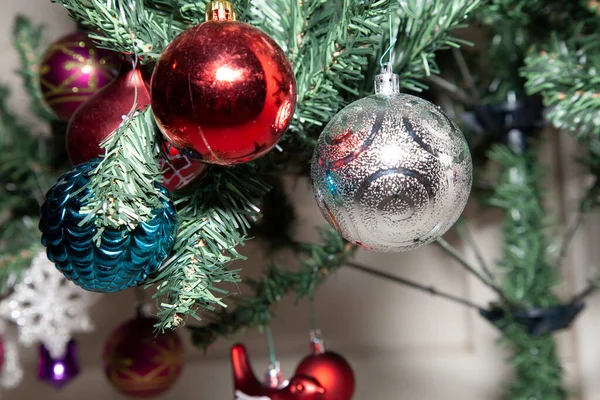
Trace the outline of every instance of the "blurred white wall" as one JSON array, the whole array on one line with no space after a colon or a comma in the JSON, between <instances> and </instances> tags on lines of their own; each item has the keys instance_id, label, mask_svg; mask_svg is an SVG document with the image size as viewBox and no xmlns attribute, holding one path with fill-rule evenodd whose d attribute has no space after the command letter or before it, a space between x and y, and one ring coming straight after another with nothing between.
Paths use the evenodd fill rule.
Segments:
<instances>
[{"instance_id":1,"label":"blurred white wall","mask_svg":"<svg viewBox=\"0 0 600 400\"><path fill-rule=\"evenodd\" d=\"M318 291L318 320L330 348L346 355L355 368L358 383L356 399L395 400L399 399L422 400L496 400L510 373L503 363L506 353L495 345L499 334L474 312L439 299L348 269L342 269ZM3 399L36 399L91 400L124 399L109 386L103 375L100 358L105 340L113 328L132 315L135 296L132 291L107 296L92 310L97 329L93 334L78 336L83 371L79 378L61 391L39 383L35 377L36 355L34 349L22 350L27 377L18 389L3 392ZM360 252L357 259L362 262L467 297L481 304L493 299L492 294L436 249L430 246L413 252L396 255ZM9 40L14 16L20 12L47 25L47 39L53 40L74 28L62 7L47 0L3 1L0 7L0 51L3 61L0 65L0 80L9 84L13 91L13 106L24 116L27 112L27 100L14 71L18 66L16 54ZM600 400L600 354L597 338L600 332L598 300L593 302L577 326L578 330L557 334L571 389L576 393L586 392L580 399ZM205 355L188 345L186 368L178 385L159 399L201 400L223 400L233 398L228 352L232 342L220 339ZM291 374L297 363L307 352L309 319L307 303L303 302L296 306L288 299L280 305L274 331L278 354L286 374ZM551 142L545 152L555 171L548 176L555 194L551 206L566 215L574 209L574 199L581 187L581 181L568 156L557 157L555 150L560 145L568 149L572 141L563 138L564 143ZM309 240L314 236L314 227L324 223L314 203L309 185L305 182L290 182L289 187L297 204L300 224L297 235ZM487 213L473 227L477 241L491 264L499 255L500 234L497 228L498 215ZM564 270L568 284L559 289L565 295L584 285L587 264L598 259L584 241L579 241L576 248L577 257L570 257L573 268ZM249 346L257 372L262 374L266 363L267 348L264 337L255 332L239 338ZM245 274L258 275L263 265L260 244L252 243L243 250L251 259L243 265ZM560 188L567 189L570 197L556 194ZM469 260L475 259L469 250L465 250ZM186 330L180 332L188 342Z\"/></svg>"}]
</instances>

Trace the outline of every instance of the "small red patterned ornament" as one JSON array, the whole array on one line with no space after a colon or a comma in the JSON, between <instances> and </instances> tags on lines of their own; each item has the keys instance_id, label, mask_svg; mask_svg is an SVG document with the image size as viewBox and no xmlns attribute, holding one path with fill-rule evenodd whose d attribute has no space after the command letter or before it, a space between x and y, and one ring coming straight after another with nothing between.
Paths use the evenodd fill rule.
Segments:
<instances>
[{"instance_id":1,"label":"small red patterned ornament","mask_svg":"<svg viewBox=\"0 0 600 400\"><path fill-rule=\"evenodd\" d=\"M325 389L325 393L321 400L350 400L354 394L355 386L355 378L354 373L348 361L339 354L325 350L325 346L319 330L311 331L311 354L304 358L297 367L295 374L299 374L312 377L318 381Z\"/></svg>"},{"instance_id":2,"label":"small red patterned ornament","mask_svg":"<svg viewBox=\"0 0 600 400\"><path fill-rule=\"evenodd\" d=\"M256 28L235 20L235 14L230 3L225 1L215 1L208 4L207 9L208 21L183 32L170 43L161 55L153 72L151 84L152 108L158 124L165 137L171 144L185 155L209 164L232 165L248 162L269 152L281 138L291 122L294 112L296 100L296 86L293 71L283 51L268 35Z\"/></svg>"},{"instance_id":3,"label":"small red patterned ornament","mask_svg":"<svg viewBox=\"0 0 600 400\"><path fill-rule=\"evenodd\" d=\"M246 349L242 344L237 344L232 347L231 354L234 382L235 400L322 400L325 392L324 388L312 377L297 374L288 381L282 381L278 369L271 370L267 375L267 383L264 384L259 381L254 374L247 353Z\"/></svg>"},{"instance_id":4,"label":"small red patterned ornament","mask_svg":"<svg viewBox=\"0 0 600 400\"><path fill-rule=\"evenodd\" d=\"M102 88L112 81L118 72L119 58L118 54L104 49L98 49L86 33L78 32L60 38L49 47L43 56L39 72L40 76L40 88L44 99L46 103L61 120L69 120L78 107Z\"/></svg>"},{"instance_id":5,"label":"small red patterned ornament","mask_svg":"<svg viewBox=\"0 0 600 400\"><path fill-rule=\"evenodd\" d=\"M193 181L201 175L206 172L207 165L189 158L180 153L179 151L166 142L163 147L163 151L160 160L160 169L163 175L163 185L170 191L174 191L183 188Z\"/></svg>"},{"instance_id":6,"label":"small red patterned ornament","mask_svg":"<svg viewBox=\"0 0 600 400\"><path fill-rule=\"evenodd\" d=\"M159 321L155 318L137 317L118 327L111 335L106 343L103 357L105 372L109 381L119 392L132 397L149 397L158 395L171 388L180 376L184 363L182 342L176 332L170 331L157 335L154 331L154 324Z\"/></svg>"}]
</instances>

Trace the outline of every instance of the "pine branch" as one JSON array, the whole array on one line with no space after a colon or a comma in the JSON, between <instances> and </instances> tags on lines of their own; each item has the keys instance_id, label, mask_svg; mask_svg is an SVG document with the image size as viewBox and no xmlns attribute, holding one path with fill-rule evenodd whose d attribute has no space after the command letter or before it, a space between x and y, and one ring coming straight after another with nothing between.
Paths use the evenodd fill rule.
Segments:
<instances>
[{"instance_id":1,"label":"pine branch","mask_svg":"<svg viewBox=\"0 0 600 400\"><path fill-rule=\"evenodd\" d=\"M579 139L591 138L596 139L600 136L600 73L598 69L600 62L600 44L596 33L585 36L579 35L567 41L562 41L555 34L546 46L536 48L529 53L525 60L525 66L521 72L527 81L526 88L529 94L542 93L545 105L551 109L547 117L557 128L575 131Z\"/></svg>"},{"instance_id":2,"label":"pine branch","mask_svg":"<svg viewBox=\"0 0 600 400\"><path fill-rule=\"evenodd\" d=\"M553 293L553 289L559 282L558 269L548 263L549 241L544 231L546 214L542 206L543 193L540 188L541 176L541 167L537 161L534 147L524 152L520 147L509 143L508 145L496 145L488 156L500 165L501 173L490 203L501 208L505 212L503 255L498 265L503 273L502 289L506 297L523 309L534 308L543 308L558 304L558 299ZM504 319L499 322L498 326L504 334L504 342L510 346L513 352L510 360L515 372L515 376L503 398L507 400L533 398L560 400L566 399L566 393L563 387L562 377L563 373L553 337L547 334L539 337L529 334L524 326L507 313Z\"/></svg>"},{"instance_id":3,"label":"pine branch","mask_svg":"<svg viewBox=\"0 0 600 400\"><path fill-rule=\"evenodd\" d=\"M161 330L178 327L190 316L199 319L197 309L214 310L216 305L225 306L220 297L228 293L215 285L219 282L241 282L237 271L229 271L226 265L235 260L246 259L235 248L246 243L250 221L258 217L259 211L256 205L269 189L257 178L255 168L248 165L232 168L224 168L215 169L207 176L190 192L177 197L179 228L172 257L165 263L162 271L153 281L157 286L157 293L153 296L158 299L160 323L157 327Z\"/></svg>"},{"instance_id":4,"label":"pine branch","mask_svg":"<svg viewBox=\"0 0 600 400\"><path fill-rule=\"evenodd\" d=\"M440 70L435 60L435 52L450 48L458 48L464 45L472 45L468 42L451 36L451 31L467 26L462 23L468 15L475 11L480 4L480 0L458 0L454 1L436 0L431 1L415 0L399 1L399 10L400 20L397 32L393 63L395 72L399 74L401 86L409 90L420 92L428 87L421 81L433 74L439 74Z\"/></svg>"},{"instance_id":5,"label":"pine branch","mask_svg":"<svg viewBox=\"0 0 600 400\"><path fill-rule=\"evenodd\" d=\"M546 307L557 304L558 300L551 290L559 283L558 270L548 263L549 247L549 240L544 232L546 227L546 214L541 203L543 194L540 188L541 176L541 168L537 161L533 150L524 153L510 148L506 145L496 145L488 156L500 165L502 172L490 203L504 210L506 218L503 229L504 235L503 257L499 264L503 274L502 291L509 300L523 308Z\"/></svg>"},{"instance_id":6,"label":"pine branch","mask_svg":"<svg viewBox=\"0 0 600 400\"><path fill-rule=\"evenodd\" d=\"M69 11L71 18L96 32L89 35L101 46L121 53L138 55L142 63L155 62L165 47L179 34L188 28L201 23L205 21L205 9L207 1L184 0L91 0L84 2L77 0L55 0L63 5ZM242 21L248 13L249 5L249 0L242 0L233 3Z\"/></svg>"},{"instance_id":7,"label":"pine branch","mask_svg":"<svg viewBox=\"0 0 600 400\"><path fill-rule=\"evenodd\" d=\"M0 293L3 293L17 281L21 273L29 267L31 261L40 248L38 226L39 205L43 200L48 184L54 177L52 172L46 167L45 140L32 134L31 128L23 123L18 116L9 109L9 92L7 88L0 86Z\"/></svg>"},{"instance_id":8,"label":"pine branch","mask_svg":"<svg viewBox=\"0 0 600 400\"><path fill-rule=\"evenodd\" d=\"M150 0L145 2L145 6L165 15L174 15L174 19L184 22L190 25L195 25L205 21L205 15L207 0ZM238 0L232 2L238 16L238 20L246 21L248 12L250 7L250 0Z\"/></svg>"},{"instance_id":9,"label":"pine branch","mask_svg":"<svg viewBox=\"0 0 600 400\"><path fill-rule=\"evenodd\" d=\"M0 87L0 222L0 241L6 240L5 244L0 246L0 251L10 251L11 248L18 252L23 246L30 246L31 236L23 234L28 231L37 232L35 221L39 213L39 206L43 200L46 191L54 179L53 172L46 167L47 159L45 141L43 137L33 135L30 127L22 123L19 117L8 108L10 91L5 87ZM22 232L23 236L11 236L4 233L9 232Z\"/></svg>"},{"instance_id":10,"label":"pine branch","mask_svg":"<svg viewBox=\"0 0 600 400\"><path fill-rule=\"evenodd\" d=\"M492 26L498 23L508 22L520 26L527 26L527 29L535 29L541 31L545 31L560 30L569 32L568 23L574 21L581 21L590 16L593 11L593 7L592 2L588 0L574 1L552 0L489 0L486 5L479 10L476 18L485 24Z\"/></svg>"},{"instance_id":11,"label":"pine branch","mask_svg":"<svg viewBox=\"0 0 600 400\"><path fill-rule=\"evenodd\" d=\"M234 301L234 308L230 310L222 310L212 315L211 323L196 327L188 327L192 332L192 339L195 345L204 349L212 343L219 337L227 337L245 328L265 326L269 324L273 314L272 308L285 296L291 293L295 293L297 299L312 296L317 287L331 274L346 262L356 249L353 245L347 243L337 232L328 229L321 231L322 244L300 243L297 248L300 267L298 272L290 271L286 268L276 265L270 266L260 280L247 280L246 282L252 291L252 295L236 297Z\"/></svg>"},{"instance_id":12,"label":"pine branch","mask_svg":"<svg viewBox=\"0 0 600 400\"><path fill-rule=\"evenodd\" d=\"M506 392L503 396L503 400L528 399L565 400L569 397L562 385L563 370L560 359L557 354L555 341L551 335L533 336L527 333L525 327L516 321L509 319L499 325L504 335L502 342L509 345L512 349L513 353L509 360L515 371L516 379L512 380Z\"/></svg>"},{"instance_id":13,"label":"pine branch","mask_svg":"<svg viewBox=\"0 0 600 400\"><path fill-rule=\"evenodd\" d=\"M274 1L260 0L255 2L249 13L249 22L270 34L287 53L293 66L297 84L298 98L296 112L290 131L284 138L282 145L298 151L298 144L309 154L314 146L314 138L309 134L315 129L327 123L346 103L346 98L358 98L360 85L363 80L362 68L366 67L371 55L376 52L379 45L380 25L387 14L389 7L389 0L337 0L333 1L328 0L290 1Z\"/></svg>"},{"instance_id":14,"label":"pine branch","mask_svg":"<svg viewBox=\"0 0 600 400\"><path fill-rule=\"evenodd\" d=\"M45 47L46 43L43 39L44 29L43 25L34 26L29 19L23 16L17 16L13 29L13 44L19 55L20 59L20 66L18 73L22 77L25 89L31 98L31 111L38 117L46 121L50 121L56 118L53 112L46 106L41 92L39 80L39 68Z\"/></svg>"},{"instance_id":15,"label":"pine branch","mask_svg":"<svg viewBox=\"0 0 600 400\"><path fill-rule=\"evenodd\" d=\"M177 35L190 26L189 22L183 16L185 12L175 9L149 8L144 0L90 0L83 2L79 0L56 0L68 10L72 19L76 21L98 33L93 33L89 36L96 40L100 47L127 54L137 54L142 62L151 62L156 60L162 51ZM166 4L176 4L187 5L192 2L173 1ZM154 4L159 7L161 3L155 1Z\"/></svg>"},{"instance_id":16,"label":"pine branch","mask_svg":"<svg viewBox=\"0 0 600 400\"><path fill-rule=\"evenodd\" d=\"M81 202L86 205L79 210L83 214L88 214L88 218L97 217L95 221L99 228L95 238L100 238L104 228L118 229L124 227L133 230L139 223L153 219L153 210L162 207L161 199L163 195L157 187L160 182L160 173L158 168L154 120L150 107L146 111L128 116L117 130L103 141L100 146L106 149L106 154L98 166L90 175L90 181L87 185L91 192ZM131 110L135 110L134 104ZM88 220L84 219L82 224Z\"/></svg>"},{"instance_id":17,"label":"pine branch","mask_svg":"<svg viewBox=\"0 0 600 400\"><path fill-rule=\"evenodd\" d=\"M24 247L18 252L10 254L3 253L0 257L0 295L3 295L9 291L16 283L20 281L23 272L25 272L30 266L33 259L41 250L38 237L38 240L30 242L30 247Z\"/></svg>"}]
</instances>

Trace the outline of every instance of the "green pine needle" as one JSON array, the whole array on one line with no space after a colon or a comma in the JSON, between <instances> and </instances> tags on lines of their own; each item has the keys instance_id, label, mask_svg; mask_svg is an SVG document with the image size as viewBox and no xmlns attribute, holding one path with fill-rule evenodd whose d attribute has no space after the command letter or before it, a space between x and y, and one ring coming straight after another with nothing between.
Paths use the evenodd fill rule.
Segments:
<instances>
[{"instance_id":1,"label":"green pine needle","mask_svg":"<svg viewBox=\"0 0 600 400\"><path fill-rule=\"evenodd\" d=\"M564 41L553 35L548 45L533 49L526 58L522 74L527 80L526 88L530 94L541 93L544 98L545 105L551 109L546 117L558 128L574 131L580 139L590 138L597 140L600 136L600 42L596 33L589 35L579 35L568 41Z\"/></svg>"},{"instance_id":2,"label":"green pine needle","mask_svg":"<svg viewBox=\"0 0 600 400\"><path fill-rule=\"evenodd\" d=\"M35 115L44 120L50 121L56 118L54 114L44 102L40 86L40 73L39 69L44 51L47 44L43 39L44 29L43 25L34 26L28 19L23 16L17 16L13 29L13 43L20 57L20 63L21 67L18 71L23 80L26 91L31 97L31 109Z\"/></svg>"},{"instance_id":3,"label":"green pine needle","mask_svg":"<svg viewBox=\"0 0 600 400\"><path fill-rule=\"evenodd\" d=\"M250 288L253 294L245 296L238 296L233 299L233 310L223 309L208 316L209 322L202 326L189 326L194 344L199 347L205 349L219 337L227 337L247 328L259 328L269 324L274 314L273 308L288 294L294 293L298 300L305 297L312 297L317 287L329 276L337 270L350 257L354 254L356 247L348 243L336 232L328 228L320 231L321 244L301 243L296 245L297 255L297 260L300 266L299 271L290 271L288 267L272 264L259 280L245 279L244 281Z\"/></svg>"},{"instance_id":4,"label":"green pine needle","mask_svg":"<svg viewBox=\"0 0 600 400\"><path fill-rule=\"evenodd\" d=\"M269 189L258 177L255 168L251 165L245 165L234 168L215 168L190 192L178 195L176 203L180 208L178 212L179 229L173 254L164 266L164 270L153 280L157 285L157 292L154 297L158 299L160 322L158 328L162 330L181 326L189 316L198 318L197 310L214 310L216 305L225 306L221 299L227 292L217 286L218 283L233 282L241 282L237 271L228 270L228 264L235 260L246 259L238 252L237 247L245 243L250 222L259 216L259 210L256 205Z\"/></svg>"},{"instance_id":5,"label":"green pine needle","mask_svg":"<svg viewBox=\"0 0 600 400\"><path fill-rule=\"evenodd\" d=\"M124 227L130 230L134 229L142 222L147 221L153 218L153 210L163 207L161 199L164 195L159 191L157 186L160 182L161 176L158 168L154 119L150 108L131 117L127 117L117 131L108 137L101 143L101 147L106 148L106 154L98 166L90 175L90 181L86 187L90 189L90 193L82 200L85 205L79 212L88 216L80 222L84 225L89 219L97 217L95 222L99 228L96 239L99 240L104 228L118 229Z\"/></svg>"}]
</instances>

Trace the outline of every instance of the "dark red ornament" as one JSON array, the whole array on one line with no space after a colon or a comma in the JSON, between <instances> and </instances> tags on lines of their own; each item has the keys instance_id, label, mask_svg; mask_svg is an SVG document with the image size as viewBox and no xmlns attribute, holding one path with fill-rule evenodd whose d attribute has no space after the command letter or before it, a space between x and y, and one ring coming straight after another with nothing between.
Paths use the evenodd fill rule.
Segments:
<instances>
[{"instance_id":1,"label":"dark red ornament","mask_svg":"<svg viewBox=\"0 0 600 400\"><path fill-rule=\"evenodd\" d=\"M99 146L102 141L117 130L123 121L123 117L131 112L134 104L138 110L145 110L150 105L149 77L143 68L134 69L130 61L122 61L120 73L115 80L82 105L73 116L68 127L66 139L68 154L72 162L76 165L104 155L104 150ZM189 159L171 146L165 144L160 160L160 168L163 173L163 182L165 187L171 191L182 188L201 174L206 167L203 163Z\"/></svg>"},{"instance_id":2,"label":"dark red ornament","mask_svg":"<svg viewBox=\"0 0 600 400\"><path fill-rule=\"evenodd\" d=\"M69 123L66 139L67 149L70 160L76 165L104 155L104 150L100 148L100 143L120 126L124 117L131 112L134 105L140 110L144 110L150 103L150 95L147 80L144 76L144 70L140 68L133 69L131 62L123 61L119 74L116 79L83 104L75 113Z\"/></svg>"},{"instance_id":3,"label":"dark red ornament","mask_svg":"<svg viewBox=\"0 0 600 400\"><path fill-rule=\"evenodd\" d=\"M181 340L175 331L170 331L157 335L154 330L154 324L159 321L155 318L137 317L120 326L113 332L106 343L103 358L106 375L112 385L123 394L133 397L149 397L158 395L171 388L180 376L183 366L183 346Z\"/></svg>"},{"instance_id":4,"label":"dark red ornament","mask_svg":"<svg viewBox=\"0 0 600 400\"><path fill-rule=\"evenodd\" d=\"M207 163L223 165L232 165L250 161L265 154L274 147L288 127L294 114L296 99L296 87L293 71L283 51L267 34L245 23L221 19L215 14L213 19L183 32L170 43L160 57L152 76L151 86L152 106L158 124L167 140L185 155Z\"/></svg>"},{"instance_id":5,"label":"dark red ornament","mask_svg":"<svg viewBox=\"0 0 600 400\"><path fill-rule=\"evenodd\" d=\"M117 53L97 48L87 34L82 32L78 32L64 36L52 44L43 55L40 67L40 88L44 99L46 103L61 120L69 120L78 107L110 82L117 74L119 62L119 57Z\"/></svg>"},{"instance_id":6,"label":"dark red ornament","mask_svg":"<svg viewBox=\"0 0 600 400\"><path fill-rule=\"evenodd\" d=\"M325 393L322 400L350 400L354 394L355 388L355 378L354 373L348 361L339 354L325 350L324 343L318 331L311 332L311 346L312 354L304 358L300 363L296 369L295 375L303 375L315 378L325 389Z\"/></svg>"},{"instance_id":7,"label":"dark red ornament","mask_svg":"<svg viewBox=\"0 0 600 400\"><path fill-rule=\"evenodd\" d=\"M241 344L235 344L231 351L231 355L234 381L235 397L236 400L250 400L254 399L261 400L269 399L272 400L323 400L325 391L318 381L311 377L297 374L288 381L284 382L280 385L273 385L273 379L269 379L269 383L262 384L255 376L250 363L245 346Z\"/></svg>"}]
</instances>

